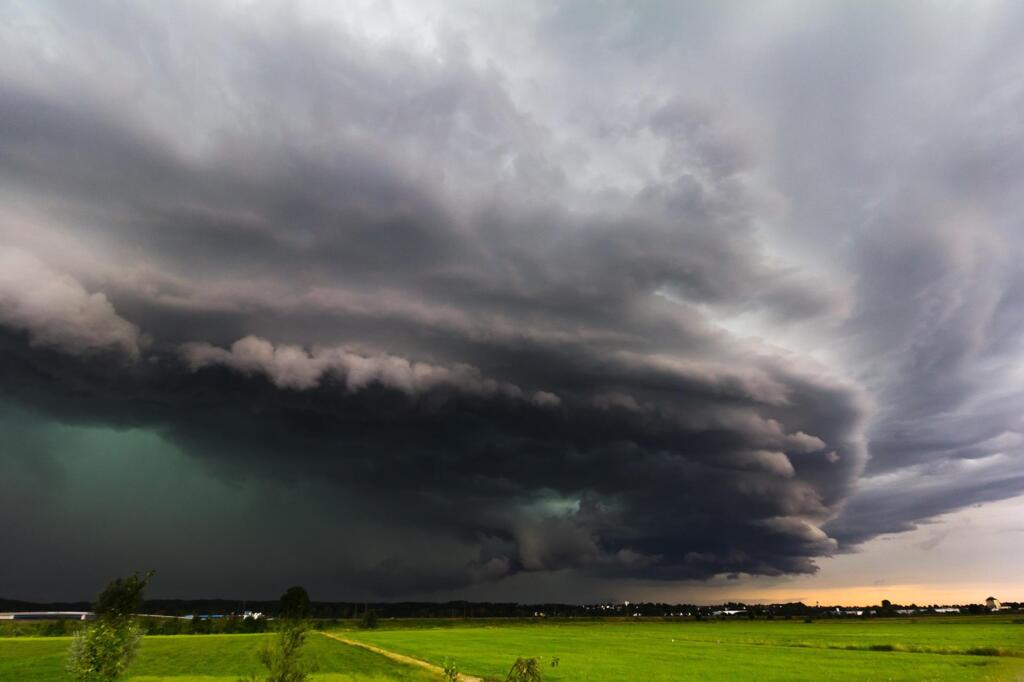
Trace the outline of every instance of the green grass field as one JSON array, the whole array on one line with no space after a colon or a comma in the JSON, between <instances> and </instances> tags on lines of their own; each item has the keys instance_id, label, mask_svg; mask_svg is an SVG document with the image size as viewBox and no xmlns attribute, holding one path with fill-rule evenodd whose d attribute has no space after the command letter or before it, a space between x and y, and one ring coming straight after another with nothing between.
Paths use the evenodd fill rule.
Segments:
<instances>
[{"instance_id":1,"label":"green grass field","mask_svg":"<svg viewBox=\"0 0 1024 682\"><path fill-rule=\"evenodd\" d=\"M136 682L185 681L233 682L241 675L264 671L256 659L256 650L267 635L183 635L179 636L149 636L144 638L138 658L130 669L128 679ZM315 678L319 682L374 682L388 680L419 682L436 679L424 671L394 662L387 658L365 650L345 645L316 633L311 633L306 648L306 655L317 664L319 670ZM9 681L55 682L68 680L64 669L71 638L54 637L50 638L0 638L0 680Z\"/></svg>"},{"instance_id":2,"label":"green grass field","mask_svg":"<svg viewBox=\"0 0 1024 682\"><path fill-rule=\"evenodd\" d=\"M916 619L841 620L806 623L802 621L642 622L487 626L483 627L425 627L345 632L345 636L435 663L451 656L463 672L503 677L516 656L536 657L547 664L555 655L561 660L557 668L546 667L544 679L561 680L837 680L1024 680L1024 626L1007 618L922 618Z\"/></svg>"},{"instance_id":3,"label":"green grass field","mask_svg":"<svg viewBox=\"0 0 1024 682\"><path fill-rule=\"evenodd\" d=\"M502 678L517 656L538 657L545 665L545 681L668 680L1024 680L1024 624L999 617L924 617L914 619L836 620L666 622L657 620L596 622L546 621L382 621L379 630L344 629L340 635L438 664L450 656L464 673ZM202 680L224 682L261 670L254 654L266 635L147 636L127 679L138 682ZM383 656L311 632L306 654L318 664L317 682L368 682L372 680L438 680L423 670L397 663ZM33 638L0 638L0 680L56 681L65 679L64 668L70 637ZM555 655L561 660L557 668L547 665Z\"/></svg>"}]
</instances>

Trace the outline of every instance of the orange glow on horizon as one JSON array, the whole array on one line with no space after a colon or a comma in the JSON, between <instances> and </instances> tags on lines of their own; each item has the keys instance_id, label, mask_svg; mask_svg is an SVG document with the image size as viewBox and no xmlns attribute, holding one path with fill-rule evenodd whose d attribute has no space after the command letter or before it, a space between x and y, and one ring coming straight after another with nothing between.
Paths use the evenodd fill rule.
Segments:
<instances>
[{"instance_id":1,"label":"orange glow on horizon","mask_svg":"<svg viewBox=\"0 0 1024 682\"><path fill-rule=\"evenodd\" d=\"M1024 585L1018 584L968 583L958 583L947 585L923 584L901 584L860 586L803 588L797 585L782 586L775 588L757 590L742 597L738 594L729 596L720 601L746 601L752 603L779 603L801 601L807 604L861 606L879 605L884 598L896 604L981 604L991 595L1005 602L1024 601Z\"/></svg>"}]
</instances>

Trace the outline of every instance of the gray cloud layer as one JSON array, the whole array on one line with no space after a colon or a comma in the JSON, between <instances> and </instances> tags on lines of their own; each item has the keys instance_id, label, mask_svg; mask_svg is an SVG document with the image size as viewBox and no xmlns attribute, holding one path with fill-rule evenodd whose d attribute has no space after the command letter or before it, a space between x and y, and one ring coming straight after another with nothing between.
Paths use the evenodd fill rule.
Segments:
<instances>
[{"instance_id":1,"label":"gray cloud layer","mask_svg":"<svg viewBox=\"0 0 1024 682\"><path fill-rule=\"evenodd\" d=\"M1020 195L1020 89L1010 63L1023 63L1010 29L1022 22L1012 11L783 3L745 17L718 5L573 6L439 12L418 4L393 14L328 20L315 8L15 3L2 6L0 27L0 370L6 399L51 420L154 430L224 479L316 486L377 524L328 558L337 571L387 594L408 594L551 570L670 580L738 573L774 575L815 571L813 559L968 503L1021 493L1017 369L1022 281L1015 267L1021 249L1012 197ZM454 548L426 559L428 546Z\"/></svg>"}]
</instances>

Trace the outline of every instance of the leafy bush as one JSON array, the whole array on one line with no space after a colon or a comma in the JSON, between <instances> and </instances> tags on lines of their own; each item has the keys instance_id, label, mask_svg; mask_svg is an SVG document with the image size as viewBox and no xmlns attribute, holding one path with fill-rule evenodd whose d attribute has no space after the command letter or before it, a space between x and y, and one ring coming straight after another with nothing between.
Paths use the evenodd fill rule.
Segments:
<instances>
[{"instance_id":1,"label":"leafy bush","mask_svg":"<svg viewBox=\"0 0 1024 682\"><path fill-rule=\"evenodd\" d=\"M457 682L459 678L459 673L454 661L446 657L443 663L443 675L446 682Z\"/></svg>"},{"instance_id":2,"label":"leafy bush","mask_svg":"<svg viewBox=\"0 0 1024 682\"><path fill-rule=\"evenodd\" d=\"M172 635L183 634L187 626L186 621L176 618L150 618L148 619L140 619L140 624L147 635Z\"/></svg>"},{"instance_id":3,"label":"leafy bush","mask_svg":"<svg viewBox=\"0 0 1024 682\"><path fill-rule=\"evenodd\" d=\"M189 622L189 634L197 635L198 634L212 634L214 629L213 621L208 618L201 618L197 615L193 615Z\"/></svg>"},{"instance_id":4,"label":"leafy bush","mask_svg":"<svg viewBox=\"0 0 1024 682\"><path fill-rule=\"evenodd\" d=\"M506 682L541 682L542 678L541 668L536 658L526 658L526 659L519 657L515 662L506 678Z\"/></svg>"},{"instance_id":5,"label":"leafy bush","mask_svg":"<svg viewBox=\"0 0 1024 682\"><path fill-rule=\"evenodd\" d=\"M269 627L268 619L263 617L255 618L228 617L222 618L203 618L194 616L190 618L169 617L165 618L152 617L139 619L142 628L147 635L218 634L262 633L268 631ZM74 630L74 621L69 627Z\"/></svg>"},{"instance_id":6,"label":"leafy bush","mask_svg":"<svg viewBox=\"0 0 1024 682\"><path fill-rule=\"evenodd\" d=\"M121 677L135 656L143 633L134 619L134 615L141 607L145 588L153 573L142 576L136 574L127 578L119 578L111 582L99 596L94 607L97 620L77 633L72 643L68 664L68 670L71 677L78 682L106 682Z\"/></svg>"},{"instance_id":7,"label":"leafy bush","mask_svg":"<svg viewBox=\"0 0 1024 682\"><path fill-rule=\"evenodd\" d=\"M46 623L42 629L41 636L63 636L69 634L70 630L68 625L68 621L62 620L54 620Z\"/></svg>"},{"instance_id":8,"label":"leafy bush","mask_svg":"<svg viewBox=\"0 0 1024 682\"><path fill-rule=\"evenodd\" d=\"M103 682L119 679L136 655L142 633L134 623L121 624L104 620L100 620L76 635L72 643L68 669L72 679L81 682Z\"/></svg>"},{"instance_id":9,"label":"leafy bush","mask_svg":"<svg viewBox=\"0 0 1024 682\"><path fill-rule=\"evenodd\" d=\"M257 654L258 659L269 671L264 679L251 674L248 678L241 678L239 682L256 682L260 680L267 682L307 682L312 674L316 670L316 666L302 661L301 650L306 640L307 627L303 621L291 621L284 626L273 641L265 642Z\"/></svg>"}]
</instances>

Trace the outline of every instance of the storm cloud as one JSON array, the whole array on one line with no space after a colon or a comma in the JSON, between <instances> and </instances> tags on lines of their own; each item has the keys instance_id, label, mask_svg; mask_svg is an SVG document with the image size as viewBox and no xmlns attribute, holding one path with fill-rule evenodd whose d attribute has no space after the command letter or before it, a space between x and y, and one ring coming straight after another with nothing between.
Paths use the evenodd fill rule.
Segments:
<instances>
[{"instance_id":1,"label":"storm cloud","mask_svg":"<svg viewBox=\"0 0 1024 682\"><path fill-rule=\"evenodd\" d=\"M716 4L459 6L344 9L315 5L13 3L0 4L0 390L9 417L0 495L14 501L26 481L58 490L70 455L39 434L60 427L150 434L218 484L278 501L270 537L338 538L315 549L289 544L292 558L238 578L234 587L261 591L304 570L331 594L418 595L496 583L527 573L670 581L815 572L815 560L965 505L1022 494L1019 355L1024 289L1016 198L1022 189L1020 47L1011 37L1024 21L1018 9L782 3L750 12ZM237 512L220 511L215 533L182 540L190 557L228 568L224 542L274 551ZM0 534L6 546L29 548L42 520L29 518ZM179 507L166 504L145 517L154 528L193 527ZM122 552L125 562L174 562L143 538ZM42 590L24 574L2 573L11 584ZM132 533L93 527L105 543ZM60 558L56 546L37 551L40 563Z\"/></svg>"}]
</instances>

